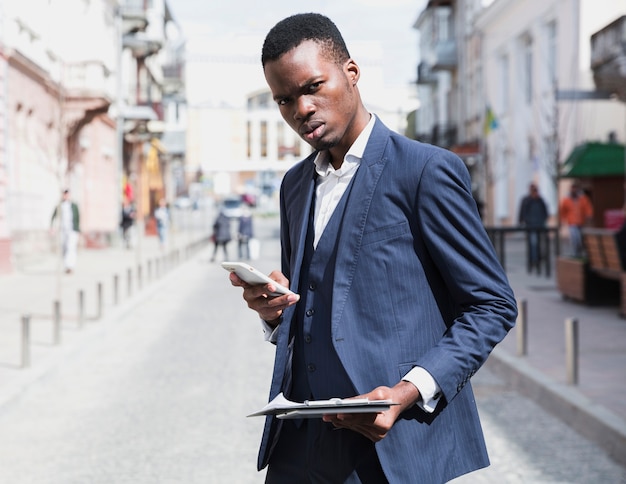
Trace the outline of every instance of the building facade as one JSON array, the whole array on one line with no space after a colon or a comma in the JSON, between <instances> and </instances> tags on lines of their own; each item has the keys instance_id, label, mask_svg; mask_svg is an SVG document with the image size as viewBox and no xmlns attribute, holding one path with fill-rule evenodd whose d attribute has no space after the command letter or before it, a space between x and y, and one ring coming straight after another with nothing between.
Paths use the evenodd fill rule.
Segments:
<instances>
[{"instance_id":1,"label":"building facade","mask_svg":"<svg viewBox=\"0 0 626 484\"><path fill-rule=\"evenodd\" d=\"M162 90L168 83L163 73L165 57L156 55L168 43L165 26L173 21L165 1L111 0L69 0L61 2L8 0L0 5L0 273L18 269L28 260L57 249L57 239L50 236L51 217L64 189L69 189L81 212L81 244L86 247L97 247L112 243L118 234L123 180L137 179L133 192L143 213L149 215L151 188L164 192L164 179L159 170L165 159L165 148L159 141L165 130L164 123L148 126L148 121L164 121Z\"/></svg>"},{"instance_id":2,"label":"building facade","mask_svg":"<svg viewBox=\"0 0 626 484\"><path fill-rule=\"evenodd\" d=\"M579 144L586 141L605 141L610 138L623 143L626 138L625 104L613 99L597 100L565 99L564 92L584 93L595 89L590 63L590 39L593 33L624 13L625 5L609 0L510 0L480 1L430 0L414 25L420 32L420 49L422 60L418 68L418 88L421 106L417 113L416 131L418 139L440 145L458 153L465 161L471 174L475 197L484 206L483 217L487 225L515 225L520 202L532 181L538 185L552 215L556 215L559 196L559 171L568 154Z\"/></svg>"}]
</instances>

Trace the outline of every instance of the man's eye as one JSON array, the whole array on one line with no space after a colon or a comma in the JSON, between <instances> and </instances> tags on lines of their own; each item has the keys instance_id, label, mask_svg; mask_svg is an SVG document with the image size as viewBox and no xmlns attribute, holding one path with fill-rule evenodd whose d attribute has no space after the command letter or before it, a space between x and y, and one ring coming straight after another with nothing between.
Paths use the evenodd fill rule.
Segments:
<instances>
[{"instance_id":1,"label":"man's eye","mask_svg":"<svg viewBox=\"0 0 626 484\"><path fill-rule=\"evenodd\" d=\"M310 92L314 92L318 90L322 84L322 82L321 81L309 85L309 87L308 91Z\"/></svg>"},{"instance_id":2,"label":"man's eye","mask_svg":"<svg viewBox=\"0 0 626 484\"><path fill-rule=\"evenodd\" d=\"M279 99L276 101L279 106L283 106L287 104L288 104L289 100L290 99L284 98L283 99Z\"/></svg>"}]
</instances>

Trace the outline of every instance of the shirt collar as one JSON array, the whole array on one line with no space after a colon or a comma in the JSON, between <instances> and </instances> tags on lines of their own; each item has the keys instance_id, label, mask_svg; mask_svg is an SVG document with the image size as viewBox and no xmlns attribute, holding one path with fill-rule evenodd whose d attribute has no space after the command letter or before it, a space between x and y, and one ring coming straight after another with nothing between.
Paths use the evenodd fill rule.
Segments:
<instances>
[{"instance_id":1,"label":"shirt collar","mask_svg":"<svg viewBox=\"0 0 626 484\"><path fill-rule=\"evenodd\" d=\"M351 146L345 156L342 165L339 170L335 170L328 160L328 152L325 150L318 153L314 161L316 172L321 177L325 177L332 173L338 176L340 176L351 170L356 168L360 163L374 126L376 119L376 115L372 114L368 123Z\"/></svg>"}]
</instances>

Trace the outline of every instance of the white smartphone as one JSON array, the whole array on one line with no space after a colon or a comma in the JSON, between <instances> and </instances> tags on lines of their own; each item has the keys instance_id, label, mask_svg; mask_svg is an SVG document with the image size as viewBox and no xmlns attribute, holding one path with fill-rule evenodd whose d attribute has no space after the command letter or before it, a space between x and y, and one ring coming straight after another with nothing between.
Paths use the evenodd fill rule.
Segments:
<instances>
[{"instance_id":1,"label":"white smartphone","mask_svg":"<svg viewBox=\"0 0 626 484\"><path fill-rule=\"evenodd\" d=\"M230 272L233 272L243 280L252 285L257 285L261 284L264 285L270 283L275 287L276 291L269 294L273 296L278 296L286 294L294 294L291 290L281 285L253 267L243 262L222 262L221 264L223 268Z\"/></svg>"}]
</instances>

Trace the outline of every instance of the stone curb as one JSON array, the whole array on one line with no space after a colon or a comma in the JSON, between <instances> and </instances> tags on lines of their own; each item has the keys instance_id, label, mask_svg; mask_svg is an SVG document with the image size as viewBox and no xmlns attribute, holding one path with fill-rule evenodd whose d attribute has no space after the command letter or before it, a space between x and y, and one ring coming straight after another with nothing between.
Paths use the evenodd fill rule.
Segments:
<instances>
[{"instance_id":1,"label":"stone curb","mask_svg":"<svg viewBox=\"0 0 626 484\"><path fill-rule=\"evenodd\" d=\"M554 381L529 365L521 358L513 356L497 346L485 364L499 376L503 378L507 384L536 403L586 438L594 442L607 452L609 456L619 464L626 467L626 421L587 397L573 387Z\"/></svg>"}]
</instances>

